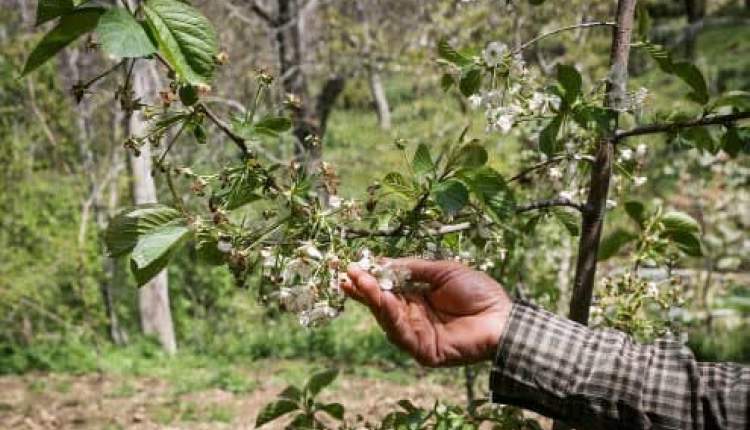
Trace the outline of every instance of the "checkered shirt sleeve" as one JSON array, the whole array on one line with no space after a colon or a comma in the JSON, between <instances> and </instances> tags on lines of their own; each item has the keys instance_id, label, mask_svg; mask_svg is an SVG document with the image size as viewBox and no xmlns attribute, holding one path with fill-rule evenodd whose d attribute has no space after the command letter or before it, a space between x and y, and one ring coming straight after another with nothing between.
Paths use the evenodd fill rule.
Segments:
<instances>
[{"instance_id":1,"label":"checkered shirt sleeve","mask_svg":"<svg viewBox=\"0 0 750 430\"><path fill-rule=\"evenodd\" d=\"M639 344L623 333L611 330L593 330L525 303L514 303L509 321L501 340L490 377L493 402L519 406L565 422L583 429L750 429L750 368L735 364L698 363L690 351L678 342L662 339L652 344Z\"/></svg>"}]
</instances>

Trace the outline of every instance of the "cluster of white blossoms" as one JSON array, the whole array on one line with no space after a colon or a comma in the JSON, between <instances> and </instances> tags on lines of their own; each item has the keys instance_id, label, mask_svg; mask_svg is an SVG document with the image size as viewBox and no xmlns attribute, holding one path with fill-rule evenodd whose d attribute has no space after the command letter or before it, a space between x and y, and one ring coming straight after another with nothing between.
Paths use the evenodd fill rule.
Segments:
<instances>
[{"instance_id":1,"label":"cluster of white blossoms","mask_svg":"<svg viewBox=\"0 0 750 430\"><path fill-rule=\"evenodd\" d=\"M503 70L499 88L495 87L495 76L493 71L493 82L492 89L469 97L469 105L475 109L484 108L488 132L499 132L503 134L508 134L521 118L544 115L552 110L559 109L561 101L558 96L539 91L531 91L532 84L525 61L520 54L512 52L506 44L496 41L488 44L482 54L482 59L485 65L494 70Z\"/></svg>"},{"instance_id":2,"label":"cluster of white blossoms","mask_svg":"<svg viewBox=\"0 0 750 430\"><path fill-rule=\"evenodd\" d=\"M647 144L641 143L636 146L635 150L628 147L624 147L619 150L617 161L622 164L625 163L636 163L636 165L641 165L645 163L648 150ZM641 187L647 182L648 178L644 176L633 176L632 180L634 187Z\"/></svg>"},{"instance_id":3,"label":"cluster of white blossoms","mask_svg":"<svg viewBox=\"0 0 750 430\"><path fill-rule=\"evenodd\" d=\"M406 268L388 260L384 261L377 261L372 257L371 253L368 249L364 249L360 251L361 259L354 263L352 263L361 269L371 274L377 281L380 288L385 291L402 290L406 288L411 278L411 272Z\"/></svg>"},{"instance_id":4,"label":"cluster of white blossoms","mask_svg":"<svg viewBox=\"0 0 750 430\"><path fill-rule=\"evenodd\" d=\"M340 314L344 296L339 286L342 281L346 279L346 274L341 271L341 263L338 256L330 252L323 254L313 243L302 243L295 251L293 256L289 257L277 255L270 249L265 249L261 251L265 276L281 287L271 295L285 310L297 314L300 324L306 327L319 325L331 320Z\"/></svg>"}]
</instances>

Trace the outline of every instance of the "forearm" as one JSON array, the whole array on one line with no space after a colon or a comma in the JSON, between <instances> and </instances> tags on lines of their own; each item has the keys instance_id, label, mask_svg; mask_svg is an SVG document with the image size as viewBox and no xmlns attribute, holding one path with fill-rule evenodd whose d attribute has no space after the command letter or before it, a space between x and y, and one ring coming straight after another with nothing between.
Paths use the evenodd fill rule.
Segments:
<instances>
[{"instance_id":1,"label":"forearm","mask_svg":"<svg viewBox=\"0 0 750 430\"><path fill-rule=\"evenodd\" d=\"M634 342L625 334L609 330L595 331L531 306L517 303L514 307L499 346L491 378L493 401L524 407L584 428L732 429L747 427L750 389L750 369L737 365L710 365L697 363L691 352L676 342L660 341L653 345L643 345Z\"/></svg>"}]
</instances>

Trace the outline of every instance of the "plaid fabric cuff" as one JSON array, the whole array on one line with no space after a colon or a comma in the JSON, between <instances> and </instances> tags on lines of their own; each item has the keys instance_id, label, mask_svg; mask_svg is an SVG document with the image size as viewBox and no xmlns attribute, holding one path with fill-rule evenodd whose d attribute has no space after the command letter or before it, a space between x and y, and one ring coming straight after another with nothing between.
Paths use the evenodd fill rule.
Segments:
<instances>
[{"instance_id":1,"label":"plaid fabric cuff","mask_svg":"<svg viewBox=\"0 0 750 430\"><path fill-rule=\"evenodd\" d=\"M697 363L691 352L680 343L669 339L658 340L653 344L639 344L623 333L612 330L593 330L524 302L516 302L513 307L490 374L490 387L493 402L509 404L532 410L550 417L589 429L745 429L750 423L750 368L734 364L717 364Z\"/></svg>"}]
</instances>

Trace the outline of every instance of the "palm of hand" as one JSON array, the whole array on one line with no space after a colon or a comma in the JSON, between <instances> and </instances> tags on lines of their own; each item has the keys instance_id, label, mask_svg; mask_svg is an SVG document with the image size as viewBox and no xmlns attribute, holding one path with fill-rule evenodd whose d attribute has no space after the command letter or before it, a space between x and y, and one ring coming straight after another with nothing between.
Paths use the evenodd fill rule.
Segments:
<instances>
[{"instance_id":1,"label":"palm of hand","mask_svg":"<svg viewBox=\"0 0 750 430\"><path fill-rule=\"evenodd\" d=\"M349 272L353 283L344 287L345 291L355 298L369 306L391 341L407 351L421 363L430 366L439 366L471 363L487 359L494 352L510 308L510 300L497 283L485 274L452 262L429 262L418 260L401 260L396 264L403 264L410 269L414 280L428 283L433 288L424 293L395 294L378 289L377 281L366 273L355 269Z\"/></svg>"}]
</instances>

